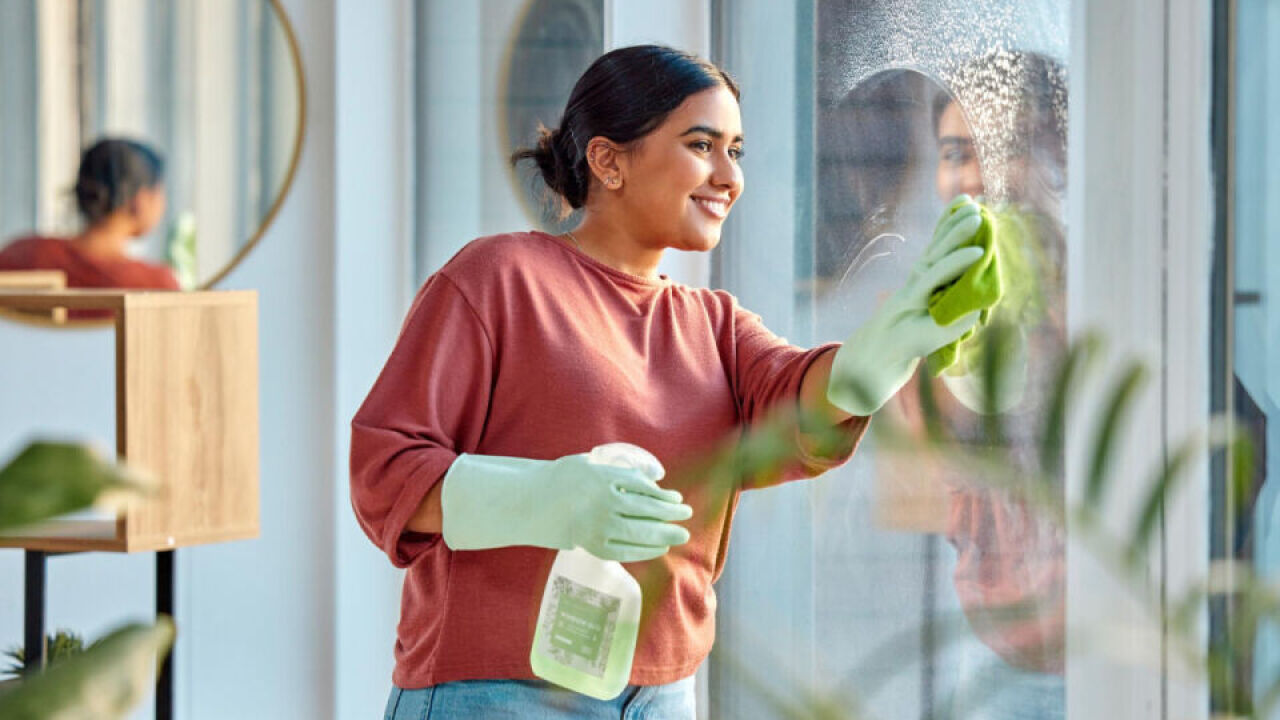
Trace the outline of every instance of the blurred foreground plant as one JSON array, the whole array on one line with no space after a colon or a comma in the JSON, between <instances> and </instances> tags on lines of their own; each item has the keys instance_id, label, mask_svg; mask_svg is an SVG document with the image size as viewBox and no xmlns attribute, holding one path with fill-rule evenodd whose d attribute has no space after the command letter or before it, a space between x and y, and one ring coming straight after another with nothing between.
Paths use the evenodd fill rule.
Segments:
<instances>
[{"instance_id":1,"label":"blurred foreground plant","mask_svg":"<svg viewBox=\"0 0 1280 720\"><path fill-rule=\"evenodd\" d=\"M1147 376L1147 368L1138 361L1127 363L1111 381L1091 423L1091 441L1084 453L1083 501L1068 506L1063 489L1064 440L1073 407L1093 366L1097 364L1104 342L1095 334L1085 334L1068 349L1056 372L1042 420L1043 433L1033 469L1014 460L999 410L1006 402L1000 395L1007 373L1025 373L1025 368L1009 367L1027 359L1016 351L1015 328L994 324L982 333L978 385L982 391L983 444L961 443L951 434L928 381L916 383L924 419L923 433L895 425L889 418L878 418L873 425L879 450L923 463L937 462L1024 502L1050 523L1070 528L1075 542L1096 557L1153 619L1165 618L1170 651L1207 680L1216 707L1231 707L1238 717L1268 717L1280 701L1280 677L1252 702L1232 683L1238 650L1248 646L1261 624L1280 623L1280 595L1240 563L1221 563L1179 597L1162 597L1143 572L1167 501L1182 488L1190 468L1205 453L1221 450L1231 454L1233 496L1243 503L1252 477L1253 446L1248 437L1236 432L1230 418L1213 418L1209 427L1180 442L1149 475L1140 508L1119 535L1103 521L1103 508L1121 479L1113 471L1114 459L1130 436L1128 421ZM847 434L811 418L784 412L732 439L707 458L700 470L722 502L729 502L734 491L769 482L794 459L796 431L802 427L816 453L837 457L848 443ZM718 655L778 717L838 720L869 718L865 700L909 662L895 662L909 638L907 633L893 636L866 655L868 659L834 687L865 687L863 698L809 686L784 697L757 661ZM976 624L1011 625L1033 619L1040 608L1023 602L988 606L977 612L943 614L932 621L935 653L968 636ZM1207 598L1226 595L1236 600L1231 632L1205 643L1200 628ZM983 686L958 689L977 698L970 711L1003 689ZM641 580L647 594L660 580L654 575ZM1096 637L1079 637L1083 647Z\"/></svg>"},{"instance_id":2,"label":"blurred foreground plant","mask_svg":"<svg viewBox=\"0 0 1280 720\"><path fill-rule=\"evenodd\" d=\"M0 720L48 720L78 718L111 719L122 718L149 694L155 681L157 669L172 644L175 632L171 619L161 616L155 624L132 624L116 629L86 649L41 670L25 672L20 680L8 682L0 691ZM152 484L123 466L105 460L84 445L36 441L27 447L0 471L0 531L11 531L106 501L117 503L124 494L148 491Z\"/></svg>"},{"instance_id":3,"label":"blurred foreground plant","mask_svg":"<svg viewBox=\"0 0 1280 720\"><path fill-rule=\"evenodd\" d=\"M58 629L55 634L47 635L46 646L47 663L51 665L78 654L85 650L84 640L80 635L65 629ZM28 666L25 650L23 646L15 646L5 650L4 655L12 660L12 664L3 671L16 678L26 673L39 671L40 667Z\"/></svg>"}]
</instances>

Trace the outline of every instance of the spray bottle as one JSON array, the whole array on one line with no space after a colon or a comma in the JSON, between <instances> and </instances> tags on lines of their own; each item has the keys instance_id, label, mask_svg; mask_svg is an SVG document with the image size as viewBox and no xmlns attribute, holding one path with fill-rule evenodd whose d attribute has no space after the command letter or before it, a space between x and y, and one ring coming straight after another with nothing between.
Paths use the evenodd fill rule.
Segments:
<instances>
[{"instance_id":1,"label":"spray bottle","mask_svg":"<svg viewBox=\"0 0 1280 720\"><path fill-rule=\"evenodd\" d=\"M530 658L533 670L539 677L582 694L603 700L610 700L618 696L628 683L637 639L642 597L639 583L616 561L604 561L579 547L557 553L544 590ZM592 463L623 467L661 470L661 464L647 451L626 443L611 443L595 447L587 456Z\"/></svg>"}]
</instances>

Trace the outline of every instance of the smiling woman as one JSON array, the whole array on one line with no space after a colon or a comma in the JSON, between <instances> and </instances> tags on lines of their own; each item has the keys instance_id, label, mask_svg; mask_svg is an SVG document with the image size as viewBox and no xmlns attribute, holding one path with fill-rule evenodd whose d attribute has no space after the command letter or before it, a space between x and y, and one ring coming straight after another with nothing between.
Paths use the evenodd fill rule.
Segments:
<instances>
[{"instance_id":1,"label":"smiling woman","mask_svg":"<svg viewBox=\"0 0 1280 720\"><path fill-rule=\"evenodd\" d=\"M616 716L693 720L695 704L692 677L712 649L716 608L714 582L723 567L728 533L740 490L811 477L847 461L877 407L905 381L901 372L966 331L977 315L942 329L931 320L923 303L932 289L959 276L975 259L974 248L958 249L978 228L977 206L961 197L940 227L932 254L861 342L801 349L776 336L727 292L684 286L657 271L666 250L711 251L743 187L743 132L737 84L724 70L699 57L664 46L622 47L598 58L575 83L556 128L542 130L536 147L515 153L513 161L531 160L564 213L577 210L579 221L565 233L515 232L474 239L426 280L409 312L396 346L351 426L351 495L356 517L369 538L407 573L388 718L418 717L427 705L441 718L498 716L515 707L540 717ZM622 600L594 587L547 581L555 550L583 549L603 560L624 562L641 583L645 600L629 674L614 671L617 652L598 648L566 663L630 682L609 692L575 685L584 698L539 680L530 656L536 637L613 636ZM708 457L742 442L746 428L767 422L782 431L778 462L748 476L739 466L719 475L707 472ZM643 469L591 463L592 449L613 442L656 461ZM550 626L534 626L544 587L555 608ZM569 642L561 656L582 650L583 643Z\"/></svg>"},{"instance_id":2,"label":"smiling woman","mask_svg":"<svg viewBox=\"0 0 1280 720\"><path fill-rule=\"evenodd\" d=\"M612 60L594 75L587 73L575 88L557 130L544 130L536 149L515 152L512 161L535 160L549 189L563 199L564 212L583 209L582 220L569 237L585 253L639 276L653 276L664 248L710 251L719 242L721 225L743 187L743 175L738 165L743 143L738 87L729 75L707 62L691 58L687 66L671 73L671 83L639 64L640 52L609 54Z\"/></svg>"}]
</instances>

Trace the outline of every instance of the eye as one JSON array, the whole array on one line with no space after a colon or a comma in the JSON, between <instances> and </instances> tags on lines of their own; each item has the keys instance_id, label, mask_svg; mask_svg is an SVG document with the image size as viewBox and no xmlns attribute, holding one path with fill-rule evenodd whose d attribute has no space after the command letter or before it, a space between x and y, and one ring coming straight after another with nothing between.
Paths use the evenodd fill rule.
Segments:
<instances>
[{"instance_id":1,"label":"eye","mask_svg":"<svg viewBox=\"0 0 1280 720\"><path fill-rule=\"evenodd\" d=\"M736 161L740 161L744 157L745 153L744 149L741 147L729 147L728 153L731 158Z\"/></svg>"},{"instance_id":2,"label":"eye","mask_svg":"<svg viewBox=\"0 0 1280 720\"><path fill-rule=\"evenodd\" d=\"M956 148L949 148L942 151L942 160L948 164L957 165L961 165L965 164L969 161L971 156L970 152L964 149Z\"/></svg>"},{"instance_id":3,"label":"eye","mask_svg":"<svg viewBox=\"0 0 1280 720\"><path fill-rule=\"evenodd\" d=\"M695 140L689 144L689 147L700 152L710 152L712 149L712 143L707 140Z\"/></svg>"}]
</instances>

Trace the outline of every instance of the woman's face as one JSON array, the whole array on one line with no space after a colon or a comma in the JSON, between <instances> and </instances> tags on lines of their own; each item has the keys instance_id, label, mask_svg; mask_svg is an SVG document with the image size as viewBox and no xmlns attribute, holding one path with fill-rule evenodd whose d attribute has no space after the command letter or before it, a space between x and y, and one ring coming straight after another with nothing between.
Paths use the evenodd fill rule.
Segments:
<instances>
[{"instance_id":1,"label":"woman's face","mask_svg":"<svg viewBox=\"0 0 1280 720\"><path fill-rule=\"evenodd\" d=\"M744 180L739 163L743 142L740 108L737 101L728 89L719 86L691 95L667 117L661 125L635 143L618 160L624 177L618 197L639 237L656 239L661 246L684 250L710 250L718 244L723 222L743 188Z\"/></svg>"},{"instance_id":2,"label":"woman's face","mask_svg":"<svg viewBox=\"0 0 1280 720\"><path fill-rule=\"evenodd\" d=\"M974 197L984 194L983 181L971 131L957 103L951 101L940 116L938 127L938 149L939 155L936 180L938 194L944 203L958 195L964 193Z\"/></svg>"},{"instance_id":3,"label":"woman's face","mask_svg":"<svg viewBox=\"0 0 1280 720\"><path fill-rule=\"evenodd\" d=\"M152 187L140 189L135 195L129 208L134 220L134 235L139 237L147 234L159 223L164 216L167 202L167 198L163 185L158 184Z\"/></svg>"}]
</instances>

